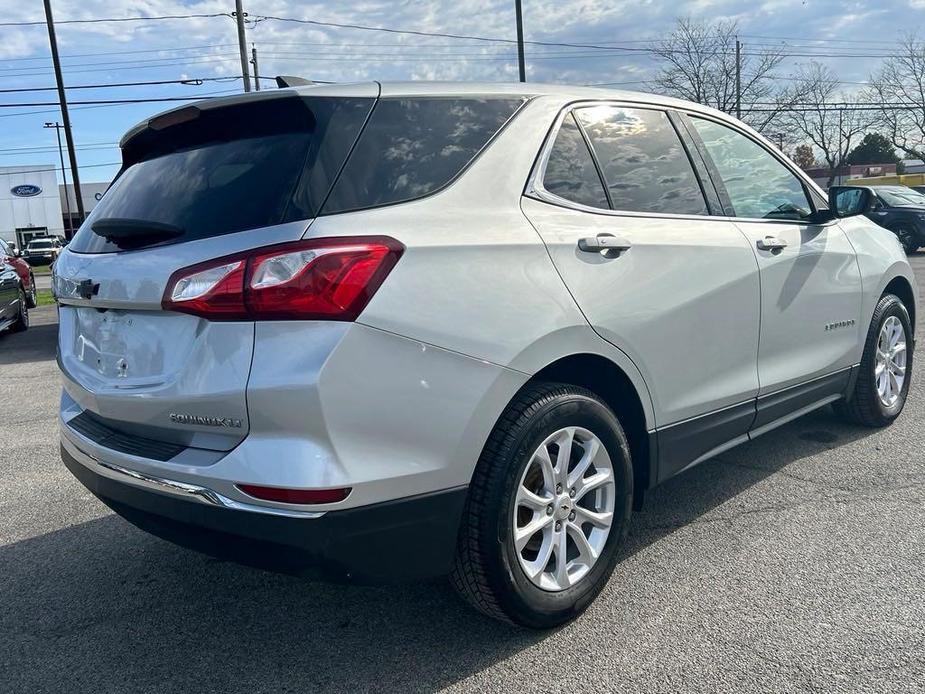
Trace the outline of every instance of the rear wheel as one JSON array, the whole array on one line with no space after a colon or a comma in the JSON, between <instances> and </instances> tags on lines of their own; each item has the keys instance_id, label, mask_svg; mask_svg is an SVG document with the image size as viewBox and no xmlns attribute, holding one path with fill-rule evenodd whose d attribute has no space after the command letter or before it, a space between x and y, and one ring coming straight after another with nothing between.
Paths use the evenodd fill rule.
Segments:
<instances>
[{"instance_id":1,"label":"rear wheel","mask_svg":"<svg viewBox=\"0 0 925 694\"><path fill-rule=\"evenodd\" d=\"M910 385L913 354L911 348L912 329L908 311L900 299L894 295L889 294L882 297L875 310L868 333L859 372L854 389L847 401L836 403L835 410L848 420L871 427L883 427L892 423L903 409Z\"/></svg>"},{"instance_id":2,"label":"rear wheel","mask_svg":"<svg viewBox=\"0 0 925 694\"><path fill-rule=\"evenodd\" d=\"M29 309L36 308L37 304L37 292L35 280L35 276L30 273L30 289L28 293L27 291L26 298L27 306Z\"/></svg>"},{"instance_id":3,"label":"rear wheel","mask_svg":"<svg viewBox=\"0 0 925 694\"><path fill-rule=\"evenodd\" d=\"M22 332L28 329L29 325L29 316L26 295L22 288L20 286L19 293L19 313L16 320L11 327L11 332Z\"/></svg>"},{"instance_id":4,"label":"rear wheel","mask_svg":"<svg viewBox=\"0 0 925 694\"><path fill-rule=\"evenodd\" d=\"M508 406L484 448L473 478L464 515L452 581L459 592L477 608L491 616L528 627L550 628L578 616L603 588L613 570L619 548L626 535L632 504L633 470L627 439L616 417L610 409L591 392L573 386L547 383L529 387Z\"/></svg>"}]
</instances>

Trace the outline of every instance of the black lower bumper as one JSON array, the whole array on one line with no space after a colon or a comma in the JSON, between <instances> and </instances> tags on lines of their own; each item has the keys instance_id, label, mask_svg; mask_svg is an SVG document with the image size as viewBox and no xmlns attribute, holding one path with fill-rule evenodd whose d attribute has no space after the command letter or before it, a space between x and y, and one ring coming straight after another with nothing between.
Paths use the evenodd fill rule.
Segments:
<instances>
[{"instance_id":1,"label":"black lower bumper","mask_svg":"<svg viewBox=\"0 0 925 694\"><path fill-rule=\"evenodd\" d=\"M224 508L160 493L117 481L99 474L78 461L62 448L61 453L65 465L78 480L115 512L138 527L168 541L224 559L287 573L318 575L331 580L377 583L424 579L449 573L455 552L458 529L467 489L460 488L352 509L329 512L318 518L293 518Z\"/></svg>"}]
</instances>

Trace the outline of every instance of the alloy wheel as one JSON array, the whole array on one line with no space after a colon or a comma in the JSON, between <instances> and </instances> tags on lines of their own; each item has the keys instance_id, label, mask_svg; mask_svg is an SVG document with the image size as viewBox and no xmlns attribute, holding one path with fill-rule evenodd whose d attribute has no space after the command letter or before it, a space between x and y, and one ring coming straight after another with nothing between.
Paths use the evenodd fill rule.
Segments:
<instances>
[{"instance_id":1,"label":"alloy wheel","mask_svg":"<svg viewBox=\"0 0 925 694\"><path fill-rule=\"evenodd\" d=\"M881 328L878 339L875 363L875 379L878 395L882 404L887 407L892 407L901 396L906 375L906 339L904 327L897 316L889 316Z\"/></svg>"},{"instance_id":2,"label":"alloy wheel","mask_svg":"<svg viewBox=\"0 0 925 694\"><path fill-rule=\"evenodd\" d=\"M514 500L513 533L514 548L521 568L530 581L542 589L555 592L565 590L583 579L594 566L605 545L613 523L616 489L612 461L602 441L589 430L579 427L565 427L548 436L532 455L519 481Z\"/></svg>"}]
</instances>

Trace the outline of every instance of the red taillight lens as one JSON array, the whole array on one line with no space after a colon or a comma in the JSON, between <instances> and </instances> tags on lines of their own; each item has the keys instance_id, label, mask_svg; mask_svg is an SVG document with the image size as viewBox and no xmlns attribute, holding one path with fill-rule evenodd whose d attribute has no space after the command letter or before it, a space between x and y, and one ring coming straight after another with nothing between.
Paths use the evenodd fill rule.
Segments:
<instances>
[{"instance_id":1,"label":"red taillight lens","mask_svg":"<svg viewBox=\"0 0 925 694\"><path fill-rule=\"evenodd\" d=\"M352 488L315 489L305 489L270 487L245 484L237 484L238 489L253 497L264 500L284 503L299 504L318 504L342 502L349 494Z\"/></svg>"},{"instance_id":2,"label":"red taillight lens","mask_svg":"<svg viewBox=\"0 0 925 694\"><path fill-rule=\"evenodd\" d=\"M189 267L176 272L169 280L162 303L163 309L189 313L214 320L355 320L394 266L404 249L400 243L388 237L345 237L293 243L270 247Z\"/></svg>"}]
</instances>

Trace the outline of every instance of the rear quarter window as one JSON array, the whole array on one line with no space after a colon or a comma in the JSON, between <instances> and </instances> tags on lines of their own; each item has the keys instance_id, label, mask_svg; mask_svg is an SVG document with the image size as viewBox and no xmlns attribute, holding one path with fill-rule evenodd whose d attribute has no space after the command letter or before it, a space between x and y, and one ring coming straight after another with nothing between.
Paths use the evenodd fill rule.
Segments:
<instances>
[{"instance_id":1,"label":"rear quarter window","mask_svg":"<svg viewBox=\"0 0 925 694\"><path fill-rule=\"evenodd\" d=\"M437 191L458 176L525 101L519 98L473 98L429 97L425 98L383 98L376 104L369 121L321 213L330 214L379 206L412 200Z\"/></svg>"}]
</instances>

